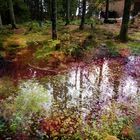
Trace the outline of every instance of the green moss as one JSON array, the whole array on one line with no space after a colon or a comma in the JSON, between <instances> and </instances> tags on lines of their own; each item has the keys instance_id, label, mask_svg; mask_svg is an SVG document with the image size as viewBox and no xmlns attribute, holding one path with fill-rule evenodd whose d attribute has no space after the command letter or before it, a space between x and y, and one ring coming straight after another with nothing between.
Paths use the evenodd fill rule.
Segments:
<instances>
[{"instance_id":1,"label":"green moss","mask_svg":"<svg viewBox=\"0 0 140 140\"><path fill-rule=\"evenodd\" d=\"M134 55L140 55L140 42L136 41L138 42L128 42L128 46L131 50Z\"/></svg>"},{"instance_id":2,"label":"green moss","mask_svg":"<svg viewBox=\"0 0 140 140\"><path fill-rule=\"evenodd\" d=\"M75 25L80 25L80 20L74 20L70 22L72 23L70 24Z\"/></svg>"},{"instance_id":3,"label":"green moss","mask_svg":"<svg viewBox=\"0 0 140 140\"><path fill-rule=\"evenodd\" d=\"M3 43L6 39L7 38L11 35L12 35L12 32L7 28L9 27L5 27L1 29L0 30L0 51L3 47Z\"/></svg>"},{"instance_id":4,"label":"green moss","mask_svg":"<svg viewBox=\"0 0 140 140\"><path fill-rule=\"evenodd\" d=\"M110 40L106 41L106 44L108 48L111 55L111 56L115 57L119 55L119 53L118 49L117 44L112 41L108 41Z\"/></svg>"},{"instance_id":5,"label":"green moss","mask_svg":"<svg viewBox=\"0 0 140 140\"><path fill-rule=\"evenodd\" d=\"M45 42L44 41L43 47L38 49L37 50L35 54L35 57L38 59L48 59L48 58L52 53L52 52L56 50L56 45L61 43L60 42L59 40L49 40Z\"/></svg>"}]
</instances>

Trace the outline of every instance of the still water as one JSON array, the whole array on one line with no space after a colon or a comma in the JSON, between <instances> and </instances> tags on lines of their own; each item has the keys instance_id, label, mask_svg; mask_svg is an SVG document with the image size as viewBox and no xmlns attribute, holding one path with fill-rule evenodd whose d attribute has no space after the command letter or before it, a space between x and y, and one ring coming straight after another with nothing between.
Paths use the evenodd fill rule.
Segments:
<instances>
[{"instance_id":1,"label":"still water","mask_svg":"<svg viewBox=\"0 0 140 140\"><path fill-rule=\"evenodd\" d=\"M128 59L120 58L103 59L94 61L89 64L86 64L82 62L76 63L71 63L68 69L64 72L60 74L59 73L54 75L52 73L51 75L46 72L38 71L32 68L28 67L21 69L17 66L15 66L7 70L1 70L1 76L0 81L1 85L1 89L5 89L0 91L2 100L3 92L8 92L12 91L12 86L20 87L20 83L28 82L33 83L37 83L37 85L43 85L47 92L50 97L49 102L49 107L54 108L57 103L57 111L61 111L65 109L69 109L72 108L83 113L83 117L92 112L92 115L95 117L99 116L105 109L109 109L110 104L114 101L120 104L134 108L137 108L138 101L138 97L140 93L140 57L131 56ZM31 85L35 86L32 83L29 88L33 88ZM5 96L11 96L10 95Z\"/></svg>"}]
</instances>

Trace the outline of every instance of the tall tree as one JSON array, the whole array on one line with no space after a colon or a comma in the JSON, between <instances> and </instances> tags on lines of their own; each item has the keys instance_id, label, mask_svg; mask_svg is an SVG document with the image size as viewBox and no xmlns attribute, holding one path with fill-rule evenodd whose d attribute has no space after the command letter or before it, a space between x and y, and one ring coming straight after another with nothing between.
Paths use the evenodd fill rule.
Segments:
<instances>
[{"instance_id":1,"label":"tall tree","mask_svg":"<svg viewBox=\"0 0 140 140\"><path fill-rule=\"evenodd\" d=\"M57 32L56 28L57 24L56 26L57 22L57 5L56 0L52 0L51 3L52 10L51 14L52 24L52 39L57 39Z\"/></svg>"},{"instance_id":2,"label":"tall tree","mask_svg":"<svg viewBox=\"0 0 140 140\"><path fill-rule=\"evenodd\" d=\"M7 1L9 2L9 8L11 20L12 27L13 29L16 28L16 23L14 11L13 5L13 1L11 0Z\"/></svg>"},{"instance_id":3,"label":"tall tree","mask_svg":"<svg viewBox=\"0 0 140 140\"><path fill-rule=\"evenodd\" d=\"M105 17L105 21L106 23L108 19L109 7L109 0L106 0L106 4Z\"/></svg>"},{"instance_id":4,"label":"tall tree","mask_svg":"<svg viewBox=\"0 0 140 140\"><path fill-rule=\"evenodd\" d=\"M86 2L88 1L84 0L82 2L82 14L81 19L80 30L83 30L84 28L85 21L86 9Z\"/></svg>"},{"instance_id":5,"label":"tall tree","mask_svg":"<svg viewBox=\"0 0 140 140\"><path fill-rule=\"evenodd\" d=\"M66 0L66 24L67 26L70 22L70 0Z\"/></svg>"},{"instance_id":6,"label":"tall tree","mask_svg":"<svg viewBox=\"0 0 140 140\"><path fill-rule=\"evenodd\" d=\"M132 0L125 0L124 3L124 9L122 23L119 37L121 41L125 42L126 41L128 40L128 28L130 13Z\"/></svg>"},{"instance_id":7,"label":"tall tree","mask_svg":"<svg viewBox=\"0 0 140 140\"><path fill-rule=\"evenodd\" d=\"M4 20L3 16L5 15L5 11L7 10L7 1L0 0L0 29L3 25L3 18Z\"/></svg>"},{"instance_id":8,"label":"tall tree","mask_svg":"<svg viewBox=\"0 0 140 140\"><path fill-rule=\"evenodd\" d=\"M2 21L1 12L0 15L0 28L2 28Z\"/></svg>"}]
</instances>

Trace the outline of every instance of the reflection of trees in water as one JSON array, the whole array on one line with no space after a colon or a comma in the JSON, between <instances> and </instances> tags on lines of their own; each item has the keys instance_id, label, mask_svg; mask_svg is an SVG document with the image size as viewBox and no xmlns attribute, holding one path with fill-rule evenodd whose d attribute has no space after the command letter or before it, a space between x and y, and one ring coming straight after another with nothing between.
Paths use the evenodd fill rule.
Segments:
<instances>
[{"instance_id":1,"label":"reflection of trees in water","mask_svg":"<svg viewBox=\"0 0 140 140\"><path fill-rule=\"evenodd\" d=\"M119 95L119 88L121 79L123 75L123 68L122 64L118 61L117 60L113 60L113 61L110 62L112 63L108 63L109 70L110 74L109 73L110 82L112 83L113 89L114 94L113 95L112 99L118 100L117 99Z\"/></svg>"},{"instance_id":2,"label":"reflection of trees in water","mask_svg":"<svg viewBox=\"0 0 140 140\"><path fill-rule=\"evenodd\" d=\"M69 98L67 92L68 94L68 90L66 84L67 86L67 80L68 82L67 78L69 77L65 76L57 76L59 77L55 77L51 79L50 80L50 85L53 90L52 92L54 100L56 104L58 103L60 108L62 109L67 108L67 104L68 98Z\"/></svg>"},{"instance_id":3,"label":"reflection of trees in water","mask_svg":"<svg viewBox=\"0 0 140 140\"><path fill-rule=\"evenodd\" d=\"M56 78L52 78L50 82L53 89L53 93L54 99L59 105L59 109L63 110L64 109L70 109L72 108L78 110L86 115L89 114L93 117L99 117L105 109L107 107L109 107L112 102L112 101L116 101L120 100L121 97L123 101L122 94L130 91L130 95L131 94L135 92L132 92L132 87L127 86L129 85L133 85L135 83L134 79L130 79L130 77L125 77L125 71L123 71L124 65L122 65L122 63L117 60L102 60L104 61L100 64L94 64L90 67L82 67L78 65L74 67L73 68L70 72L65 75L61 76L56 76ZM134 91L138 93L138 88L136 84L134 87Z\"/></svg>"},{"instance_id":4,"label":"reflection of trees in water","mask_svg":"<svg viewBox=\"0 0 140 140\"><path fill-rule=\"evenodd\" d=\"M101 86L103 78L103 63L98 66L96 66L96 68L89 74L89 78L92 72L94 73L93 77L96 77L94 82L93 80L91 81L95 83L92 83L93 86L91 87L92 95L92 100L90 99L89 98L90 102L89 108L90 110L88 114L87 114L85 118L88 122L90 125L90 121L91 119L91 123L92 125L92 120L96 118L96 119L100 117L101 109L102 109L101 106L102 102L103 102L101 98L100 99L101 95ZM98 69L98 72L95 71Z\"/></svg>"},{"instance_id":5,"label":"reflection of trees in water","mask_svg":"<svg viewBox=\"0 0 140 140\"><path fill-rule=\"evenodd\" d=\"M62 102L60 103L61 108L69 108L73 107L78 108L79 111L85 111L94 113L94 116L98 116L101 109L101 105L103 101L103 98L101 98L102 91L101 86L105 83L101 81L104 80L103 77L104 64L103 64L99 66L93 66L90 70L88 69L81 68L80 66L76 66L69 74L63 77L63 81L62 79L58 79L58 81L55 79L51 81L51 85L53 88L53 95L56 102Z\"/></svg>"}]
</instances>

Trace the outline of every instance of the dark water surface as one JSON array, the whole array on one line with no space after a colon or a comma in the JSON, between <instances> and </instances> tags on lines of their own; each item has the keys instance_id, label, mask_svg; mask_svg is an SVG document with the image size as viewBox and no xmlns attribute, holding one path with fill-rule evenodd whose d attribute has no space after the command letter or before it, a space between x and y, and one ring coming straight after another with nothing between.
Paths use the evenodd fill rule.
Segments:
<instances>
[{"instance_id":1,"label":"dark water surface","mask_svg":"<svg viewBox=\"0 0 140 140\"><path fill-rule=\"evenodd\" d=\"M46 71L36 70L32 68L28 67L24 67L19 65L12 65L6 69L1 67L1 76L0 78L1 88L5 86L5 88L12 85L19 86L21 81L25 81L25 82L29 81L32 83L37 83L43 85L51 97L50 105L53 106L54 102L60 105L57 111L70 108L76 108L76 110L82 111L84 115L88 114L93 111L93 115L98 116L105 108L109 108L111 102L116 101L121 104L122 103L130 106L138 107L134 105L137 104L137 97L140 92L140 57L131 56L127 59L121 58L116 58L96 60L89 64L86 64L82 62L76 63L71 63L68 70L61 74L53 74ZM10 87L8 89L10 92ZM7 84L10 83L10 85Z\"/></svg>"},{"instance_id":2,"label":"dark water surface","mask_svg":"<svg viewBox=\"0 0 140 140\"><path fill-rule=\"evenodd\" d=\"M18 132L29 131L26 133L30 133L34 136L39 136L39 139L44 136L44 133L53 137L58 135L64 134L62 135L75 134L78 130L85 135L91 131L85 131L88 125L95 131L100 134L100 131L106 131L114 135L119 135L121 130L123 127L123 119L139 115L140 99L140 56L131 56L127 58L117 58L99 59L87 64L83 62L76 62L70 63L64 71L39 69L17 61L12 63L10 62L4 64L0 69L0 116L3 116L5 120L13 120L10 128L6 129L6 134L2 137L7 138L15 138L15 135L10 136L11 126L16 126L13 130L22 130ZM133 126L136 133L138 133L138 139L140 132L139 118ZM113 118L118 118L116 124L111 122L117 120ZM42 112L43 114L38 114L38 112ZM124 134L126 134L125 130ZM20 135L19 139L21 139Z\"/></svg>"}]
</instances>

